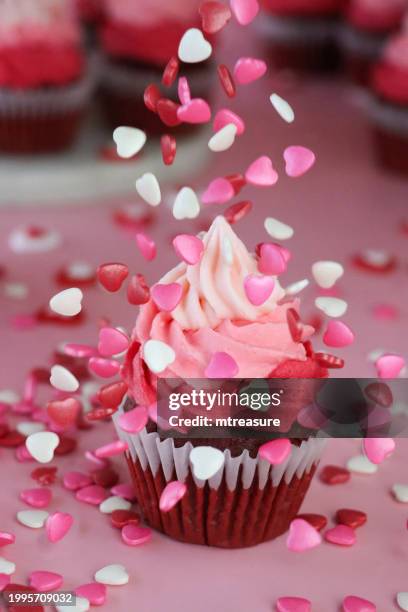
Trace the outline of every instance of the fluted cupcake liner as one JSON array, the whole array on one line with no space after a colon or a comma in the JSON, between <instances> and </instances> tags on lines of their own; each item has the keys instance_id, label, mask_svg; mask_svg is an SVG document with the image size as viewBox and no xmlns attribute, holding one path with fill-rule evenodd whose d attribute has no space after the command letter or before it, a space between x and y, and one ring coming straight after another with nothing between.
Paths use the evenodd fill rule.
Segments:
<instances>
[{"instance_id":1,"label":"fluted cupcake liner","mask_svg":"<svg viewBox=\"0 0 408 612\"><path fill-rule=\"evenodd\" d=\"M275 538L285 532L298 512L311 481L325 444L324 440L310 439L297 446L292 444L291 454L281 465L271 466L268 462L257 457L251 457L247 449L234 458L228 449L224 451L224 466L219 472L207 481L198 480L192 471L189 458L193 445L189 442L177 447L172 439L161 440L157 432L148 433L145 429L138 434L127 434L120 429L118 422L121 410L113 417L119 437L128 443L127 461L134 484L139 505L146 520L151 526L173 538L184 542L228 548L236 548L250 546ZM187 484L187 493L173 509L166 513L161 512L159 508L160 496L167 483L176 479Z\"/></svg>"}]
</instances>

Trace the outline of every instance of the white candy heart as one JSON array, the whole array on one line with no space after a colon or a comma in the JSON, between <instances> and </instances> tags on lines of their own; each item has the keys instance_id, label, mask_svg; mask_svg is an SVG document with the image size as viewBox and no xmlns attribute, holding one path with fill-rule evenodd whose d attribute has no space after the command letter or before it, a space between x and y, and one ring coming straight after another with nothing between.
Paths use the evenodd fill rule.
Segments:
<instances>
[{"instance_id":1,"label":"white candy heart","mask_svg":"<svg viewBox=\"0 0 408 612\"><path fill-rule=\"evenodd\" d=\"M141 130L137 128L124 126L120 126L113 131L113 139L117 146L117 152L120 157L128 159L136 155L144 146L147 138L145 133Z\"/></svg>"},{"instance_id":2,"label":"white candy heart","mask_svg":"<svg viewBox=\"0 0 408 612\"><path fill-rule=\"evenodd\" d=\"M16 403L20 401L20 398L18 394L13 390L7 389L2 389L4 390L0 390L0 403L8 404L12 404Z\"/></svg>"},{"instance_id":3,"label":"white candy heart","mask_svg":"<svg viewBox=\"0 0 408 612\"><path fill-rule=\"evenodd\" d=\"M335 318L343 316L347 310L348 304L343 300L338 298L330 297L317 297L315 301L316 307L327 315L327 316Z\"/></svg>"},{"instance_id":4,"label":"white candy heart","mask_svg":"<svg viewBox=\"0 0 408 612\"><path fill-rule=\"evenodd\" d=\"M156 340L148 340L143 346L143 356L144 360L151 371L156 374L163 372L170 364L174 362L176 355L172 348L164 342Z\"/></svg>"},{"instance_id":5,"label":"white candy heart","mask_svg":"<svg viewBox=\"0 0 408 612\"><path fill-rule=\"evenodd\" d=\"M267 217L264 222L264 226L267 233L273 238L277 240L285 240L289 239L294 235L294 231L292 227L276 219L271 217Z\"/></svg>"},{"instance_id":6,"label":"white candy heart","mask_svg":"<svg viewBox=\"0 0 408 612\"><path fill-rule=\"evenodd\" d=\"M28 451L35 460L41 463L46 463L51 462L54 456L54 452L60 441L59 437L56 433L47 431L38 432L31 435L26 439L25 444Z\"/></svg>"},{"instance_id":7,"label":"white candy heart","mask_svg":"<svg viewBox=\"0 0 408 612\"><path fill-rule=\"evenodd\" d=\"M8 297L12 299L21 300L27 297L28 293L28 287L22 283L13 282L9 283L4 283L4 294Z\"/></svg>"},{"instance_id":8,"label":"white candy heart","mask_svg":"<svg viewBox=\"0 0 408 612\"><path fill-rule=\"evenodd\" d=\"M60 365L54 365L51 369L50 384L55 388L62 391L70 393L78 390L79 386L79 382L75 376L67 369Z\"/></svg>"},{"instance_id":9,"label":"white candy heart","mask_svg":"<svg viewBox=\"0 0 408 612\"><path fill-rule=\"evenodd\" d=\"M214 134L209 140L208 145L211 151L216 152L222 152L228 150L234 143L237 132L237 126L231 123L226 125Z\"/></svg>"},{"instance_id":10,"label":"white candy heart","mask_svg":"<svg viewBox=\"0 0 408 612\"><path fill-rule=\"evenodd\" d=\"M173 214L176 219L179 220L187 218L190 219L196 218L200 212L200 204L196 194L192 188L188 187L183 187L176 196L173 207Z\"/></svg>"},{"instance_id":11,"label":"white candy heart","mask_svg":"<svg viewBox=\"0 0 408 612\"><path fill-rule=\"evenodd\" d=\"M67 267L67 271L70 276L78 280L85 280L91 278L93 278L95 270L93 266L85 262L78 261L72 263Z\"/></svg>"},{"instance_id":12,"label":"white candy heart","mask_svg":"<svg viewBox=\"0 0 408 612\"><path fill-rule=\"evenodd\" d=\"M78 288L70 288L60 292L52 297L49 303L51 310L60 315L67 316L75 316L80 312L82 307L81 304L83 297L82 291Z\"/></svg>"},{"instance_id":13,"label":"white candy heart","mask_svg":"<svg viewBox=\"0 0 408 612\"><path fill-rule=\"evenodd\" d=\"M127 584L129 581L129 576L124 566L119 564L112 564L102 568L95 573L94 577L95 581L106 585L115 586L119 586Z\"/></svg>"},{"instance_id":14,"label":"white candy heart","mask_svg":"<svg viewBox=\"0 0 408 612\"><path fill-rule=\"evenodd\" d=\"M398 484L394 484L392 487L392 492L397 501L401 502L402 503L408 503L408 485Z\"/></svg>"},{"instance_id":15,"label":"white candy heart","mask_svg":"<svg viewBox=\"0 0 408 612\"><path fill-rule=\"evenodd\" d=\"M42 234L38 236L31 236L25 228L18 228L13 230L9 238L9 244L10 248L13 252L22 254L27 253L41 253L50 251L58 247L61 243L61 237L56 231L46 231Z\"/></svg>"},{"instance_id":16,"label":"white candy heart","mask_svg":"<svg viewBox=\"0 0 408 612\"><path fill-rule=\"evenodd\" d=\"M408 592L399 592L396 597L397 603L400 608L405 612L408 612Z\"/></svg>"},{"instance_id":17,"label":"white candy heart","mask_svg":"<svg viewBox=\"0 0 408 612\"><path fill-rule=\"evenodd\" d=\"M381 267L386 266L390 262L392 258L390 254L383 250L372 249L368 249L362 252L362 258L369 264L375 266Z\"/></svg>"},{"instance_id":18,"label":"white candy heart","mask_svg":"<svg viewBox=\"0 0 408 612\"><path fill-rule=\"evenodd\" d=\"M34 529L38 529L43 527L50 513L42 510L23 510L18 512L17 513L17 520L23 525Z\"/></svg>"},{"instance_id":19,"label":"white candy heart","mask_svg":"<svg viewBox=\"0 0 408 612\"><path fill-rule=\"evenodd\" d=\"M342 276L344 272L344 268L340 263L333 261L317 261L312 266L312 273L315 280L318 285L323 288L327 289L333 287L337 280Z\"/></svg>"},{"instance_id":20,"label":"white candy heart","mask_svg":"<svg viewBox=\"0 0 408 612\"><path fill-rule=\"evenodd\" d=\"M2 557L0 557L0 574L3 574L10 575L14 573L16 569L16 565L13 563Z\"/></svg>"},{"instance_id":21,"label":"white candy heart","mask_svg":"<svg viewBox=\"0 0 408 612\"><path fill-rule=\"evenodd\" d=\"M351 458L347 461L347 467L349 471L364 474L373 474L377 472L378 466L372 463L366 456L362 455L358 455Z\"/></svg>"},{"instance_id":22,"label":"white candy heart","mask_svg":"<svg viewBox=\"0 0 408 612\"><path fill-rule=\"evenodd\" d=\"M225 461L224 454L218 449L208 446L199 446L192 449L190 453L190 459L194 475L201 480L205 480L209 479L217 473L222 467Z\"/></svg>"},{"instance_id":23,"label":"white candy heart","mask_svg":"<svg viewBox=\"0 0 408 612\"><path fill-rule=\"evenodd\" d=\"M273 93L270 97L270 101L272 105L281 118L288 123L292 123L295 119L295 115L293 109L287 101L277 94Z\"/></svg>"},{"instance_id":24,"label":"white candy heart","mask_svg":"<svg viewBox=\"0 0 408 612\"><path fill-rule=\"evenodd\" d=\"M185 32L180 42L178 50L178 55L180 60L186 63L196 63L204 61L210 57L212 52L212 46L204 37L201 31L197 28L191 28Z\"/></svg>"},{"instance_id":25,"label":"white candy heart","mask_svg":"<svg viewBox=\"0 0 408 612\"><path fill-rule=\"evenodd\" d=\"M121 497L114 496L109 497L100 504L99 507L100 512L105 514L109 514L116 510L129 510L132 504L128 501Z\"/></svg>"},{"instance_id":26,"label":"white candy heart","mask_svg":"<svg viewBox=\"0 0 408 612\"><path fill-rule=\"evenodd\" d=\"M45 428L45 424L40 422L28 421L21 421L16 426L16 430L20 433L26 437L44 430Z\"/></svg>"},{"instance_id":27,"label":"white candy heart","mask_svg":"<svg viewBox=\"0 0 408 612\"><path fill-rule=\"evenodd\" d=\"M382 356L387 352L385 349L378 348L376 349L371 350L367 356L368 360L372 362L375 362Z\"/></svg>"},{"instance_id":28,"label":"white candy heart","mask_svg":"<svg viewBox=\"0 0 408 612\"><path fill-rule=\"evenodd\" d=\"M56 606L57 612L87 612L90 608L90 604L89 600L83 597L76 596L75 601L75 605L69 605Z\"/></svg>"},{"instance_id":29,"label":"white candy heart","mask_svg":"<svg viewBox=\"0 0 408 612\"><path fill-rule=\"evenodd\" d=\"M152 206L158 206L161 202L161 192L159 183L156 177L153 173L148 172L148 173L143 174L140 178L135 181L136 189L141 198L145 201Z\"/></svg>"},{"instance_id":30,"label":"white candy heart","mask_svg":"<svg viewBox=\"0 0 408 612\"><path fill-rule=\"evenodd\" d=\"M308 279L304 279L299 281L298 281L286 287L285 292L288 295L295 295L299 293L306 288L309 284L309 280Z\"/></svg>"}]
</instances>

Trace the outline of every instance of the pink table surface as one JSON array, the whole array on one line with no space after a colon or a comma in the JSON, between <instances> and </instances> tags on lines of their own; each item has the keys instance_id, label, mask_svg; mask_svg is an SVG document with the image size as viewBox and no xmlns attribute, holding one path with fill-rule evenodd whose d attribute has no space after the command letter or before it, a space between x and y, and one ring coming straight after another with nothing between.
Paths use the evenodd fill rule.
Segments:
<instances>
[{"instance_id":1,"label":"pink table surface","mask_svg":"<svg viewBox=\"0 0 408 612\"><path fill-rule=\"evenodd\" d=\"M19 490L34 484L29 476L33 463L17 464L12 451L2 450L0 456L1 503L0 508L0 529L16 531L17 542L0 553L17 564L16 579L25 581L29 572L38 568L62 572L66 589L91 580L96 569L111 563L124 563L130 574L129 586L110 588L105 610L149 612L203 612L211 609L221 612L271 611L277 596L298 595L312 599L314 612L338 611L344 595L353 594L371 599L381 612L395 610L395 592L408 590L408 535L406 530L407 506L394 502L389 491L394 482L407 482L408 443L399 441L396 453L372 476L353 475L349 483L331 488L316 478L302 510L324 513L331 518L339 507L354 507L368 512L368 524L358 531L358 542L351 550L325 544L310 552L297 555L286 550L285 537L251 549L228 551L179 544L155 533L151 544L135 549L125 546L107 518L94 509L78 503L58 483L51 508L73 512L76 525L63 541L54 545L46 542L44 533L19 526L14 515L24 504L18 500ZM293 225L297 233L291 243L293 259L284 284L308 276L312 261L328 258L343 261L347 272L339 287L350 308L344 320L357 332L354 347L343 351L347 364L341 375L370 376L375 372L366 355L377 347L407 355L407 284L408 238L401 233L398 225L407 215L407 182L384 174L375 167L368 126L361 112L351 104L351 92L340 84L324 83L294 84L283 89L298 113L295 125L287 126L272 112L267 98L274 85L266 79L246 96L242 96L237 107L248 118L250 136L243 136L231 154L217 156L208 169L199 168L194 185L203 188L210 178L244 169L257 155L270 154L283 176L275 188L263 190L248 189L244 196L255 198L254 212L236 227L251 247L267 237L261 225L268 214ZM177 232L197 228L197 224L177 223L163 209L149 231L159 244L159 255L153 266L143 263L132 238L112 223L113 203L101 202L93 206L50 208L4 209L0 211L0 263L7 266L7 280L27 283L29 298L20 302L0 295L0 331L1 353L0 387L21 390L25 373L33 366L48 364L53 347L61 341L95 342L98 317L109 316L114 324L131 328L136 312L122 296L110 296L95 287L85 290L86 321L79 328L44 325L18 332L9 325L13 314L32 312L58 290L53 277L61 265L80 259L96 265L103 261L124 261L153 281L176 261L168 240ZM7 246L7 235L17 226L29 223L56 229L63 237L63 246L52 253L24 256L12 253ZM284 178L280 153L288 144L304 144L314 149L319 159L314 170L302 180ZM351 254L368 247L386 249L398 257L399 267L391 274L382 276L360 272L350 265ZM359 450L359 442L352 440L332 440L323 461L342 465ZM98 425L80 436L80 451L96 447L113 436L111 425ZM91 469L82 452L55 461L61 474L68 469ZM399 309L394 320L378 320L372 314L373 305L385 302ZM312 313L313 288L305 291L303 313ZM115 463L126 481L126 468L119 458Z\"/></svg>"}]
</instances>

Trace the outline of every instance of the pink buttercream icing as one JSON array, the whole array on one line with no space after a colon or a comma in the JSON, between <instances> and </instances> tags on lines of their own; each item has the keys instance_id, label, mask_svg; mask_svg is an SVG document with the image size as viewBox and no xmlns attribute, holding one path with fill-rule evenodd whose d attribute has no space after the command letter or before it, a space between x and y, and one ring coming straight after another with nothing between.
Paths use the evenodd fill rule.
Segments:
<instances>
[{"instance_id":1,"label":"pink buttercream icing","mask_svg":"<svg viewBox=\"0 0 408 612\"><path fill-rule=\"evenodd\" d=\"M351 0L346 9L346 17L351 24L356 27L361 29L373 31L384 32L395 29L400 25L404 13L408 7L407 0Z\"/></svg>"},{"instance_id":2,"label":"pink buttercream icing","mask_svg":"<svg viewBox=\"0 0 408 612\"><path fill-rule=\"evenodd\" d=\"M381 61L375 67L373 73L373 87L379 95L392 102L402 105L408 105L408 30L391 38L384 49Z\"/></svg>"},{"instance_id":3,"label":"pink buttercream icing","mask_svg":"<svg viewBox=\"0 0 408 612\"><path fill-rule=\"evenodd\" d=\"M286 313L288 308L298 309L298 300L282 304L278 303L285 295L277 280L272 295L263 305L256 307L249 302L244 290L244 280L247 275L257 273L257 259L246 248L223 217L217 217L203 240L205 248L201 261L193 266L181 263L161 279L160 283L180 283L184 289L184 295L178 306L170 313L160 311L152 300L142 307L133 334L133 340L124 374L131 393L138 401L142 401L140 386L140 360L143 353L143 343L150 339L160 340L172 347L176 354L176 360L160 375L166 377L205 378L204 372L213 354L220 351L228 353L238 364L238 377L266 377L281 363L288 360L306 361L306 352L302 343L293 341L287 324ZM305 325L304 340L312 334L313 328ZM138 343L142 346L139 352Z\"/></svg>"}]
</instances>

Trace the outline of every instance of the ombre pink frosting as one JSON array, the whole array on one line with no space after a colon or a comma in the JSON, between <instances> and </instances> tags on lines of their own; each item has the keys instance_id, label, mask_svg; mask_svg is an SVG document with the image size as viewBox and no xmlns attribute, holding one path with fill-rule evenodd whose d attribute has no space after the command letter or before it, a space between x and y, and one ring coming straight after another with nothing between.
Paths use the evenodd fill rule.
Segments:
<instances>
[{"instance_id":1,"label":"ombre pink frosting","mask_svg":"<svg viewBox=\"0 0 408 612\"><path fill-rule=\"evenodd\" d=\"M237 377L243 378L267 377L274 369L287 360L306 361L306 353L303 343L293 341L287 322L286 313L289 307L298 310L298 300L279 304L285 293L276 279L274 292L263 305L256 307L249 302L244 290L244 280L248 274L257 273L257 262L223 217L217 217L203 240L205 248L201 261L193 266L181 263L161 279L160 284L177 282L183 286L184 292L181 302L171 313L160 311L152 299L141 308L132 337L133 341L124 369L124 377L129 386L130 392L138 402L143 403L152 399L144 380L146 365L142 363L143 343L150 339L160 340L173 348L177 359L160 375L164 377L204 378L206 368L213 354L217 352L226 352L236 361L238 368ZM313 327L305 326L303 340L307 339L313 332ZM150 372L149 377L154 384L155 378Z\"/></svg>"},{"instance_id":2,"label":"ombre pink frosting","mask_svg":"<svg viewBox=\"0 0 408 612\"><path fill-rule=\"evenodd\" d=\"M351 24L360 29L376 32L386 32L398 28L401 22L403 16L408 7L407 0L351 0L347 6L346 13L346 17Z\"/></svg>"},{"instance_id":3,"label":"ombre pink frosting","mask_svg":"<svg viewBox=\"0 0 408 612\"><path fill-rule=\"evenodd\" d=\"M405 106L408 105L408 31L406 31L391 38L384 49L382 57L379 63L374 68L372 81L375 91L382 97L394 103Z\"/></svg>"}]
</instances>

